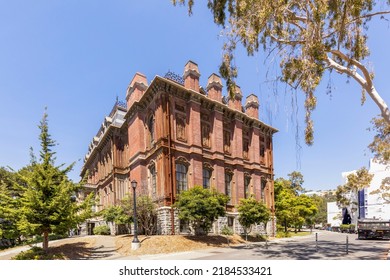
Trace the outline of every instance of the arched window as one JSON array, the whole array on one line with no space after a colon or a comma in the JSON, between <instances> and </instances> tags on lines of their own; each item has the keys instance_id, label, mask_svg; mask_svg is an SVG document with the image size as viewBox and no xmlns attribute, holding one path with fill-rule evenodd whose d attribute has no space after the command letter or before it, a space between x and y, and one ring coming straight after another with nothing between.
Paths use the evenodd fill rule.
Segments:
<instances>
[{"instance_id":1,"label":"arched window","mask_svg":"<svg viewBox=\"0 0 390 280\"><path fill-rule=\"evenodd\" d=\"M182 163L176 163L176 184L177 194L178 194L183 191L187 190L187 166Z\"/></svg>"}]
</instances>

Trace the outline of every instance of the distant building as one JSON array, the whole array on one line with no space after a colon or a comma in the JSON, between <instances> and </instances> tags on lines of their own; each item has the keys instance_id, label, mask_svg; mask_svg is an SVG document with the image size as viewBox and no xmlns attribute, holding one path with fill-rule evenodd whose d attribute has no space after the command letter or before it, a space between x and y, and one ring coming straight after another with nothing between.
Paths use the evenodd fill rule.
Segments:
<instances>
[{"instance_id":1,"label":"distant building","mask_svg":"<svg viewBox=\"0 0 390 280\"><path fill-rule=\"evenodd\" d=\"M317 191L310 191L303 193L308 196L312 196L316 195L322 197L326 196L334 192L335 191L329 190L321 190Z\"/></svg>"},{"instance_id":2,"label":"distant building","mask_svg":"<svg viewBox=\"0 0 390 280\"><path fill-rule=\"evenodd\" d=\"M328 202L327 205L327 223L332 227L338 227L341 225L342 221L342 211L338 206L336 202Z\"/></svg>"},{"instance_id":3,"label":"distant building","mask_svg":"<svg viewBox=\"0 0 390 280\"><path fill-rule=\"evenodd\" d=\"M372 192L378 190L381 184L383 179L390 176L390 165L386 165L378 163L370 159L369 172L374 175L370 185L362 191L360 192L359 201L359 208L360 218L381 219L385 219L390 220L390 204L383 200L380 194L372 194Z\"/></svg>"},{"instance_id":4,"label":"distant building","mask_svg":"<svg viewBox=\"0 0 390 280\"><path fill-rule=\"evenodd\" d=\"M209 76L206 88L202 88L199 84L200 72L196 63L190 61L185 65L183 77L170 73L163 77L157 76L149 83L143 74L136 73L129 85L126 95L126 103L116 102L111 112L104 120L97 134L92 140L81 171L82 176L88 174L86 187L97 193L99 200L97 211L118 203L129 192L130 182L135 179L138 183L137 193L150 195L158 206L157 230L159 234L179 233L185 227L171 208L179 193L197 185L207 188L213 188L231 197L227 207L227 217L221 218L215 223L213 231L218 232L225 225L232 227L235 232L241 231L236 208L239 199L254 195L256 199L263 201L274 214L274 190L273 135L277 130L259 120L259 100L254 94L247 96L244 107L241 102L242 94L240 88L236 87L235 98L222 97L222 81L216 73ZM274 234L276 226L274 221L268 225L267 234ZM99 221L90 221L90 229Z\"/></svg>"},{"instance_id":5,"label":"distant building","mask_svg":"<svg viewBox=\"0 0 390 280\"><path fill-rule=\"evenodd\" d=\"M380 194L373 194L372 192L379 189L383 179L390 176L390 165L386 165L378 163L371 159L369 163L369 173L374 175L371 184L356 194L350 194L351 206L347 207L343 209L337 206L336 202L328 202L327 207L328 223L334 226L338 226L342 223L345 210L351 217L351 224L356 224L358 219L368 218L371 219L383 219L390 220L390 204L383 200ZM357 172L355 171L343 172L342 175L346 184L348 175Z\"/></svg>"}]
</instances>

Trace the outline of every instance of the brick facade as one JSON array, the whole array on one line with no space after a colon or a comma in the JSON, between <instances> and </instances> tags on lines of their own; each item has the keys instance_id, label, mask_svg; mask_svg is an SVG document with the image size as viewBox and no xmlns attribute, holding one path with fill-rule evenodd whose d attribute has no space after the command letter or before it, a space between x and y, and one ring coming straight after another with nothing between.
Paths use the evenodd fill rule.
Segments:
<instances>
[{"instance_id":1,"label":"brick facade","mask_svg":"<svg viewBox=\"0 0 390 280\"><path fill-rule=\"evenodd\" d=\"M249 95L243 108L241 88L237 87L235 97L226 99L222 97L222 81L216 73L209 76L206 89L199 86L200 72L196 63L189 61L184 68L183 78L170 76L162 77L156 76L149 84L144 74L136 73L129 85L126 96L126 105L117 102L92 142L85 160L81 175L88 173L87 186L99 194L100 203L97 210L117 203L129 190L131 180L138 181L138 191L150 195L159 205L158 233L165 234L179 233L181 227L175 213L171 213L171 206L179 192L197 185L216 189L220 192L228 194L231 199L226 209L233 222L235 231L239 232L240 228L235 207L241 198L251 195L262 201L274 212L273 156L272 136L277 130L259 120L259 103L256 95ZM220 218L213 227L217 233L229 218ZM267 232L272 235L275 231L273 226Z\"/></svg>"}]
</instances>

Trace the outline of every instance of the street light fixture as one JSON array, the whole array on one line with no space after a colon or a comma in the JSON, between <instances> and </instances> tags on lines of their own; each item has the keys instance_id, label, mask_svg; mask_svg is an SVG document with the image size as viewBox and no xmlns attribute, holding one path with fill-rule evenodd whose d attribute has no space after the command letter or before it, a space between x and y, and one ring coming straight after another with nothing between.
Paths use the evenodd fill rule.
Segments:
<instances>
[{"instance_id":1,"label":"street light fixture","mask_svg":"<svg viewBox=\"0 0 390 280\"><path fill-rule=\"evenodd\" d=\"M133 190L133 204L134 209L133 213L134 231L134 238L132 242L132 250L136 250L140 247L140 243L137 237L137 221L136 202L136 194L137 182L138 181L135 180L131 181L131 186Z\"/></svg>"}]
</instances>

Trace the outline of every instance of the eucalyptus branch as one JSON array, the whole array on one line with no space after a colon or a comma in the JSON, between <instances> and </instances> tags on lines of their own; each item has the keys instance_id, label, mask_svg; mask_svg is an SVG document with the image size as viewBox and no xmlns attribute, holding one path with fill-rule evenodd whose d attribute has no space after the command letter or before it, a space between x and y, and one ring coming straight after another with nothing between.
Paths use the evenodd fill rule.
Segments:
<instances>
[{"instance_id":1,"label":"eucalyptus branch","mask_svg":"<svg viewBox=\"0 0 390 280\"><path fill-rule=\"evenodd\" d=\"M297 20L302 22L306 22L307 20L307 18L302 16L299 16L296 14L297 13L292 11L288 9L286 11L290 14L290 18L293 20Z\"/></svg>"},{"instance_id":2,"label":"eucalyptus branch","mask_svg":"<svg viewBox=\"0 0 390 280\"><path fill-rule=\"evenodd\" d=\"M371 88L373 83L372 84L372 79L370 74L366 67L361 63L358 61L354 59L349 58L349 57L340 51L338 50L331 50L330 52L335 55L347 62L355 66L361 70L363 74L366 81L367 87L367 88Z\"/></svg>"},{"instance_id":3,"label":"eucalyptus branch","mask_svg":"<svg viewBox=\"0 0 390 280\"><path fill-rule=\"evenodd\" d=\"M345 23L345 27L357 21L358 20L365 18L368 18L383 14L390 14L390 11L380 11L382 12L378 12L364 15L360 17L353 18L353 19ZM324 39L332 36L336 33L340 31L337 30L333 30L333 31L322 37L324 38Z\"/></svg>"},{"instance_id":4,"label":"eucalyptus branch","mask_svg":"<svg viewBox=\"0 0 390 280\"><path fill-rule=\"evenodd\" d=\"M331 68L335 69L336 71L340 73L344 73L350 76L358 82L362 87L370 96L372 100L376 103L380 110L382 116L387 123L390 124L390 111L386 103L383 99L379 94L373 85L370 78L370 83L367 82L360 74L353 70L347 67L341 65L336 62L328 56L327 58L327 62Z\"/></svg>"},{"instance_id":5,"label":"eucalyptus branch","mask_svg":"<svg viewBox=\"0 0 390 280\"><path fill-rule=\"evenodd\" d=\"M273 35L270 35L271 38L275 41L282 44L292 45L294 46L299 44L303 44L307 42L304 40L287 40L281 39Z\"/></svg>"},{"instance_id":6,"label":"eucalyptus branch","mask_svg":"<svg viewBox=\"0 0 390 280\"><path fill-rule=\"evenodd\" d=\"M327 59L327 60L329 67L335 69L337 72L346 74L350 76L356 80L363 88L367 90L367 82L360 74L353 70L338 63L328 56Z\"/></svg>"},{"instance_id":7,"label":"eucalyptus branch","mask_svg":"<svg viewBox=\"0 0 390 280\"><path fill-rule=\"evenodd\" d=\"M295 26L300 29L301 33L302 32L306 29L295 22L293 21L289 21L289 23Z\"/></svg>"},{"instance_id":8,"label":"eucalyptus branch","mask_svg":"<svg viewBox=\"0 0 390 280\"><path fill-rule=\"evenodd\" d=\"M357 17L348 22L347 24L349 24L358 20L366 18L370 18L378 15L389 14L390 14L390 10L386 10L388 11L381 11L373 13L366 14L359 17Z\"/></svg>"}]
</instances>

